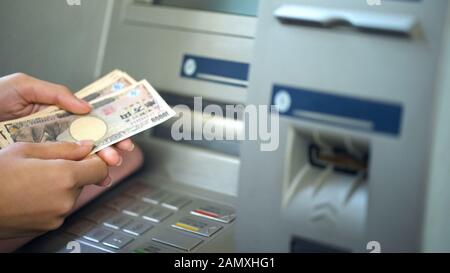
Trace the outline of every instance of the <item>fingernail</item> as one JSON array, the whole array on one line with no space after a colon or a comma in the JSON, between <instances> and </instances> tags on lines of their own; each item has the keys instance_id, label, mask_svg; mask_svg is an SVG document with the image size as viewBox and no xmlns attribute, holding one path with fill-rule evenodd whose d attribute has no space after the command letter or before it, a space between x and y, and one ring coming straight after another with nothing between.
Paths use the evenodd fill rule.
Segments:
<instances>
[{"instance_id":1,"label":"fingernail","mask_svg":"<svg viewBox=\"0 0 450 273\"><path fill-rule=\"evenodd\" d=\"M107 188L108 186L108 188L112 186L113 182L112 183L112 178L110 177L108 177L106 185Z\"/></svg>"},{"instance_id":2,"label":"fingernail","mask_svg":"<svg viewBox=\"0 0 450 273\"><path fill-rule=\"evenodd\" d=\"M82 100L80 100L80 103L84 105L84 106L89 108L90 110L91 108L91 104L86 101Z\"/></svg>"},{"instance_id":3,"label":"fingernail","mask_svg":"<svg viewBox=\"0 0 450 273\"><path fill-rule=\"evenodd\" d=\"M85 140L77 142L78 145L83 146L88 146L90 147L94 145L94 141L90 140Z\"/></svg>"},{"instance_id":4,"label":"fingernail","mask_svg":"<svg viewBox=\"0 0 450 273\"><path fill-rule=\"evenodd\" d=\"M109 175L101 184L105 186L103 187L107 187L107 188L112 186L112 179Z\"/></svg>"},{"instance_id":5,"label":"fingernail","mask_svg":"<svg viewBox=\"0 0 450 273\"><path fill-rule=\"evenodd\" d=\"M117 167L121 166L123 162L123 158L121 157L119 157L119 161L116 165Z\"/></svg>"},{"instance_id":6,"label":"fingernail","mask_svg":"<svg viewBox=\"0 0 450 273\"><path fill-rule=\"evenodd\" d=\"M131 145L129 149L127 150L130 152L134 151L135 147L135 144L133 143L131 143Z\"/></svg>"}]
</instances>

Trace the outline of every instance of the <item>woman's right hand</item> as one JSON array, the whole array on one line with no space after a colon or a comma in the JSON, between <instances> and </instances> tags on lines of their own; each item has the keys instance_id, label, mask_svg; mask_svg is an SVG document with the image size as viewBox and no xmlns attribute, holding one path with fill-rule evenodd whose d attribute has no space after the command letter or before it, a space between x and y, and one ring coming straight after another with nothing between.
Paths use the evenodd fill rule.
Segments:
<instances>
[{"instance_id":1,"label":"woman's right hand","mask_svg":"<svg viewBox=\"0 0 450 273\"><path fill-rule=\"evenodd\" d=\"M0 239L39 235L48 231L56 229L62 225L66 216L71 212L81 191L84 186L94 184L108 186L111 182L108 176L108 168L105 162L99 157L95 155L88 157L93 147L92 142L82 142L80 143L51 143L39 144L17 143L0 150Z\"/></svg>"}]
</instances>

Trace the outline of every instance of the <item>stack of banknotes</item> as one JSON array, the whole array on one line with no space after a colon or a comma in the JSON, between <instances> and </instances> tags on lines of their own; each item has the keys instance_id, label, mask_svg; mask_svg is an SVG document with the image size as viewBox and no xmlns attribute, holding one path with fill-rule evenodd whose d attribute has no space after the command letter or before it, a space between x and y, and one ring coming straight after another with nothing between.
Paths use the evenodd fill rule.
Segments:
<instances>
[{"instance_id":1,"label":"stack of banknotes","mask_svg":"<svg viewBox=\"0 0 450 273\"><path fill-rule=\"evenodd\" d=\"M55 106L48 107L27 117L0 123L0 147L3 148L11 144L19 142L37 143L50 142L76 142L86 140L94 140L95 147L92 153L96 152L166 121L176 114L152 86L145 80L137 82L125 72L116 70L91 84L75 94L79 98L89 102L93 109L88 115L78 115L62 110Z\"/></svg>"}]
</instances>

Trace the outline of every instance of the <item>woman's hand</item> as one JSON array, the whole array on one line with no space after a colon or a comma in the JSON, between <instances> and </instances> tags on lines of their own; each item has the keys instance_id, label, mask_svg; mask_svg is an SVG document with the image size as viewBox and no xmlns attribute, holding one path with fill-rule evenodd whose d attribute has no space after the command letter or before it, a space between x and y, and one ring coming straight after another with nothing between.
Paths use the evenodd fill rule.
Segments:
<instances>
[{"instance_id":1,"label":"woman's hand","mask_svg":"<svg viewBox=\"0 0 450 273\"><path fill-rule=\"evenodd\" d=\"M93 146L92 142L70 143L55 143L34 144L26 143L15 143L0 151L0 239L39 235L47 231L55 229L62 225L64 219L72 210L83 187L87 185L100 184L107 185L111 183L111 179L108 179L108 168L104 161L95 155L87 157L92 150Z\"/></svg>"},{"instance_id":2,"label":"woman's hand","mask_svg":"<svg viewBox=\"0 0 450 273\"><path fill-rule=\"evenodd\" d=\"M0 121L4 121L19 118L33 114L51 105L55 105L64 110L77 114L88 114L91 110L90 105L86 102L79 99L71 93L69 89L61 85L39 80L21 73L11 75L0 78ZM122 158L116 148L125 151L131 151L135 148L131 140L127 139L112 147L107 148L97 153L109 166L120 166L122 162Z\"/></svg>"}]
</instances>

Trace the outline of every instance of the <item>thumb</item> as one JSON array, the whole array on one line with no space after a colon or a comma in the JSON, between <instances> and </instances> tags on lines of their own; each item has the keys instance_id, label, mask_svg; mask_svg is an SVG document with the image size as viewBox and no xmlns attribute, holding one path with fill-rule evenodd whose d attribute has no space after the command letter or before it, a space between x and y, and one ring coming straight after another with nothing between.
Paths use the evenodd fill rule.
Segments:
<instances>
[{"instance_id":1,"label":"thumb","mask_svg":"<svg viewBox=\"0 0 450 273\"><path fill-rule=\"evenodd\" d=\"M94 145L92 141L82 141L77 143L61 142L36 144L26 143L21 144L20 148L25 156L31 158L35 158L47 160L55 160L59 159L75 161L81 160L85 158L89 155L92 150Z\"/></svg>"}]
</instances>

